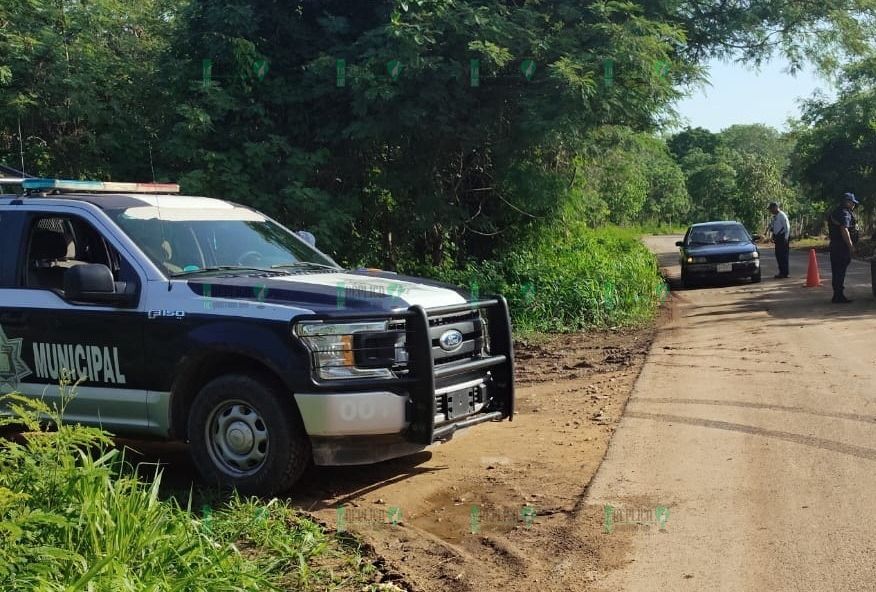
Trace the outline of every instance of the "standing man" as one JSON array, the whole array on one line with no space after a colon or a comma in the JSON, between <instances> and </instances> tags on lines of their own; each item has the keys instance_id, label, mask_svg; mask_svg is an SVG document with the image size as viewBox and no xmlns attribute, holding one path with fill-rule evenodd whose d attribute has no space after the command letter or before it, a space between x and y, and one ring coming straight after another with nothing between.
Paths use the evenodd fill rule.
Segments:
<instances>
[{"instance_id":1,"label":"standing man","mask_svg":"<svg viewBox=\"0 0 876 592\"><path fill-rule=\"evenodd\" d=\"M771 232L773 241L775 245L775 254L779 271L774 277L777 278L789 278L789 252L790 226L788 216L779 207L778 202L771 202L768 207L773 217L769 230Z\"/></svg>"},{"instance_id":2,"label":"standing man","mask_svg":"<svg viewBox=\"0 0 876 592\"><path fill-rule=\"evenodd\" d=\"M841 199L841 203L829 213L828 218L830 245L830 259L832 276L833 298L832 303L848 303L853 301L844 296L844 282L847 269L851 261L854 245L853 236L857 236L856 221L852 211L859 202L853 193L845 193Z\"/></svg>"}]
</instances>

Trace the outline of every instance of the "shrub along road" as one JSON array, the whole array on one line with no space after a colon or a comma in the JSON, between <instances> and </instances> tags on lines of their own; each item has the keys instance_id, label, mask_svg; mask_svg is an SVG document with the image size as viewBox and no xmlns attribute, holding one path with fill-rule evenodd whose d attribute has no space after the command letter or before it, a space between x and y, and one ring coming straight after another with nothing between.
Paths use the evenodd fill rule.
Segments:
<instances>
[{"instance_id":1,"label":"shrub along road","mask_svg":"<svg viewBox=\"0 0 876 592\"><path fill-rule=\"evenodd\" d=\"M807 252L792 252L790 280L765 279L776 273L772 251L765 250L764 282L678 292L672 320L660 330L606 456L589 491L588 503L627 507L627 512L615 510L616 517L637 516L635 510L662 507L665 531L616 524L612 535L625 536L633 545L624 567L603 577L598 589L634 591L787 590L871 590L876 577L874 528L876 472L876 406L872 386L876 377L876 303L870 293L869 266L856 260L851 267L846 291L857 302L846 306L831 305L827 254L818 254L825 288L803 289ZM677 277L675 237L659 237L646 241Z\"/></svg>"}]
</instances>

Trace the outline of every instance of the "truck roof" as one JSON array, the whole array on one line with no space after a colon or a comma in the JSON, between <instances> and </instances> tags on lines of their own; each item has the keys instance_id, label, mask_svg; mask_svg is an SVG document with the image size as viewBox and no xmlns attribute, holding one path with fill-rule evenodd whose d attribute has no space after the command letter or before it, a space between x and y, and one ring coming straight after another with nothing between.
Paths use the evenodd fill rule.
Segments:
<instances>
[{"instance_id":1,"label":"truck roof","mask_svg":"<svg viewBox=\"0 0 876 592\"><path fill-rule=\"evenodd\" d=\"M223 200L193 196L179 196L179 185L172 183L154 183L78 180L28 177L19 179L9 179L11 185L14 180L23 188L23 194L0 196L0 204L8 205L22 203L26 200L63 200L89 203L105 210L144 207L158 208L170 210L179 209L202 209L213 210L234 209L235 205Z\"/></svg>"},{"instance_id":2,"label":"truck roof","mask_svg":"<svg viewBox=\"0 0 876 592\"><path fill-rule=\"evenodd\" d=\"M242 206L220 199L196 196L186 196L174 194L105 193L75 193L65 192L61 193L20 195L0 195L0 205L7 205L29 201L36 203L42 202L63 201L81 202L88 203L105 210L124 209L138 207L156 207L169 210L176 209L231 209Z\"/></svg>"}]
</instances>

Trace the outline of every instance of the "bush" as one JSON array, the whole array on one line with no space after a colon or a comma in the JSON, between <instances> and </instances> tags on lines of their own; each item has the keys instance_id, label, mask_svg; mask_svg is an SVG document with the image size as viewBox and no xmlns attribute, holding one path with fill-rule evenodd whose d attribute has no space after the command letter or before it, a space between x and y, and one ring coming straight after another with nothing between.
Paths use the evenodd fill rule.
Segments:
<instances>
[{"instance_id":1,"label":"bush","mask_svg":"<svg viewBox=\"0 0 876 592\"><path fill-rule=\"evenodd\" d=\"M236 591L341 589L340 582L351 584L345 589L366 590L368 565L362 565L356 554L339 553L333 564L348 567L328 574L311 567L315 558L328 553L332 541L319 527L276 499L271 503L235 498L215 509L196 515L173 500L159 499L160 471L151 483L140 482L106 433L93 428L63 424L60 411L49 409L43 402L9 394L0 400L15 411L14 423L24 423L28 431L23 434L23 442L0 441L0 588L4 591L140 591ZM47 417L56 427L49 432L38 418Z\"/></svg>"},{"instance_id":2,"label":"bush","mask_svg":"<svg viewBox=\"0 0 876 592\"><path fill-rule=\"evenodd\" d=\"M541 232L505 255L502 261L471 262L462 270L432 268L423 272L483 294L500 292L508 298L516 329L524 331L568 332L582 329L640 325L652 319L667 288L660 275L656 259L639 240L635 231L615 227L587 228L582 222Z\"/></svg>"}]
</instances>

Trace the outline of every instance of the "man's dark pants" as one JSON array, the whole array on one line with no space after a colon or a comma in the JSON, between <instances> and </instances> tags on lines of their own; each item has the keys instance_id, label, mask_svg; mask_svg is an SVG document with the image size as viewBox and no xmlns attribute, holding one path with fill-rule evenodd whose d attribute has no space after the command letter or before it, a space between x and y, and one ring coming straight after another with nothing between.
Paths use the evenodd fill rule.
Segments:
<instances>
[{"instance_id":1,"label":"man's dark pants","mask_svg":"<svg viewBox=\"0 0 876 592\"><path fill-rule=\"evenodd\" d=\"M779 275L784 276L789 276L789 240L785 237L775 238L775 254L779 270Z\"/></svg>"},{"instance_id":2,"label":"man's dark pants","mask_svg":"<svg viewBox=\"0 0 876 592\"><path fill-rule=\"evenodd\" d=\"M830 249L830 258L832 278L832 285L835 299L843 296L844 282L847 269L851 261L851 253L846 245L836 245L832 243Z\"/></svg>"}]
</instances>

